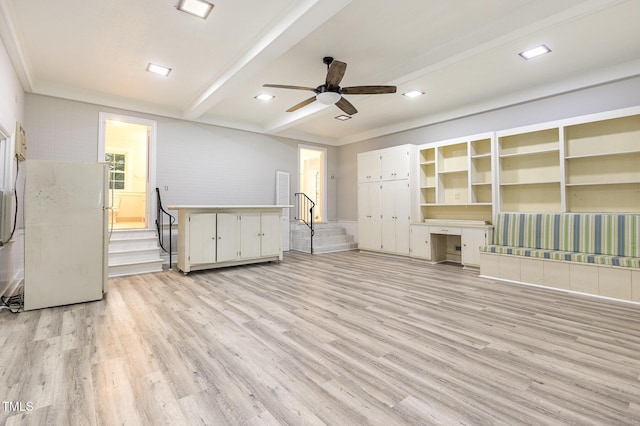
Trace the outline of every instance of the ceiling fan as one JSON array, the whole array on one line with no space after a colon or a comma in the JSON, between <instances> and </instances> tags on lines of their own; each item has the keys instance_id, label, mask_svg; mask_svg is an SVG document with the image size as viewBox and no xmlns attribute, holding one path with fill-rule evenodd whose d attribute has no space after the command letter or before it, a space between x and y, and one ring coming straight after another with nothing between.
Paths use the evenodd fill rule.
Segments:
<instances>
[{"instance_id":1,"label":"ceiling fan","mask_svg":"<svg viewBox=\"0 0 640 426\"><path fill-rule=\"evenodd\" d=\"M315 88L310 87L270 84L264 84L263 87L281 88L312 91L316 95L301 102L286 110L288 112L293 112L317 100L322 103L328 105L334 104L348 115L352 115L358 112L356 108L341 95L360 95L396 93L396 86L386 86L378 85L362 86L340 87L339 85L346 71L347 64L336 60L332 57L323 57L323 63L327 65L327 74L325 83Z\"/></svg>"}]
</instances>

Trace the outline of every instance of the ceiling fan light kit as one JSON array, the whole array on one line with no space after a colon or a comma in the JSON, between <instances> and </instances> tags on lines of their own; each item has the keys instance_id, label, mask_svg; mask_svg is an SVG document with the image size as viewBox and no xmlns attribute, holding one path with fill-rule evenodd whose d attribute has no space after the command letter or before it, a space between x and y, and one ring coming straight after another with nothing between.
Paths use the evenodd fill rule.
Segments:
<instances>
[{"instance_id":1,"label":"ceiling fan light kit","mask_svg":"<svg viewBox=\"0 0 640 426\"><path fill-rule=\"evenodd\" d=\"M346 71L347 64L343 62L334 60L333 57L323 57L323 63L327 65L327 73L325 83L314 88L310 87L272 84L264 84L263 87L280 88L310 91L314 92L315 96L307 99L295 105L287 110L287 112L292 112L312 103L316 100L323 104L328 105L334 104L344 112L350 116L358 112L356 108L346 99L341 95L362 95L396 93L396 86L383 86L379 85L363 86L354 86L341 88L339 85Z\"/></svg>"},{"instance_id":2,"label":"ceiling fan light kit","mask_svg":"<svg viewBox=\"0 0 640 426\"><path fill-rule=\"evenodd\" d=\"M316 100L323 104L328 105L332 105L336 103L341 97L340 93L326 91L328 92L323 92L316 95Z\"/></svg>"}]
</instances>

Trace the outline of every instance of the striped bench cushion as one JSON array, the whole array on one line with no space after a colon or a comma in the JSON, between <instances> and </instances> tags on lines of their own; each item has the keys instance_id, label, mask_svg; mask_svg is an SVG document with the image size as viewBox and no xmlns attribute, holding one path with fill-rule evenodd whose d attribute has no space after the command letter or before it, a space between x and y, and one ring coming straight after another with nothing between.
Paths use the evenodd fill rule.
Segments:
<instances>
[{"instance_id":1,"label":"striped bench cushion","mask_svg":"<svg viewBox=\"0 0 640 426\"><path fill-rule=\"evenodd\" d=\"M640 257L630 257L596 254L570 252L541 249L533 249L522 247L503 246L491 245L480 248L482 252L511 255L543 259L547 259L604 265L640 268Z\"/></svg>"},{"instance_id":2,"label":"striped bench cushion","mask_svg":"<svg viewBox=\"0 0 640 426\"><path fill-rule=\"evenodd\" d=\"M494 225L494 244L480 249L485 252L517 255L521 256L617 266L640 267L640 214L584 214L524 213L498 213Z\"/></svg>"}]
</instances>

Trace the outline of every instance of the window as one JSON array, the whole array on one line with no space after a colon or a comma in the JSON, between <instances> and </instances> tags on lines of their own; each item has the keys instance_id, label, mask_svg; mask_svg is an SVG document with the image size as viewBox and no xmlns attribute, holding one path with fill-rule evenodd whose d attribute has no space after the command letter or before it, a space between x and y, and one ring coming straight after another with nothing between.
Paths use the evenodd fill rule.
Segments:
<instances>
[{"instance_id":1,"label":"window","mask_svg":"<svg viewBox=\"0 0 640 426\"><path fill-rule=\"evenodd\" d=\"M126 154L106 153L105 156L105 160L109 167L110 172L109 181L109 189L124 190L125 188Z\"/></svg>"}]
</instances>

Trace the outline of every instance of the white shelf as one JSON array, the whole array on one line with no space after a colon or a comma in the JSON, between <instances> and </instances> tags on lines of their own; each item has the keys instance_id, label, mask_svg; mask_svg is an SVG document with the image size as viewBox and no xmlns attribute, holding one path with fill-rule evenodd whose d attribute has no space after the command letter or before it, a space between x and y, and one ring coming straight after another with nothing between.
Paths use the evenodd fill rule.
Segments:
<instances>
[{"instance_id":1,"label":"white shelf","mask_svg":"<svg viewBox=\"0 0 640 426\"><path fill-rule=\"evenodd\" d=\"M554 149L550 149L535 151L524 152L514 153L504 154L500 154L500 158L510 158L526 156L530 156L547 154L554 153L559 153L559 148L552 148Z\"/></svg>"},{"instance_id":2,"label":"white shelf","mask_svg":"<svg viewBox=\"0 0 640 426\"><path fill-rule=\"evenodd\" d=\"M422 203L421 206L426 207L454 207L475 206L490 206L493 204L489 202L479 202L477 203Z\"/></svg>"},{"instance_id":3,"label":"white shelf","mask_svg":"<svg viewBox=\"0 0 640 426\"><path fill-rule=\"evenodd\" d=\"M421 165L435 165L435 161L431 160L433 161L424 161L419 164Z\"/></svg>"},{"instance_id":4,"label":"white shelf","mask_svg":"<svg viewBox=\"0 0 640 426\"><path fill-rule=\"evenodd\" d=\"M491 158L491 153L485 153L487 154L482 154L472 155L471 158L474 159Z\"/></svg>"},{"instance_id":5,"label":"white shelf","mask_svg":"<svg viewBox=\"0 0 640 426\"><path fill-rule=\"evenodd\" d=\"M439 175L446 174L452 174L467 173L468 171L468 169L460 169L456 170L451 170L439 171L438 173Z\"/></svg>"},{"instance_id":6,"label":"white shelf","mask_svg":"<svg viewBox=\"0 0 640 426\"><path fill-rule=\"evenodd\" d=\"M558 181L533 181L529 182L515 182L501 183L500 186L518 186L537 185L545 185L560 184L560 182Z\"/></svg>"},{"instance_id":7,"label":"white shelf","mask_svg":"<svg viewBox=\"0 0 640 426\"><path fill-rule=\"evenodd\" d=\"M490 182L476 182L478 183L473 183L470 185L475 186L489 186L493 184Z\"/></svg>"},{"instance_id":8,"label":"white shelf","mask_svg":"<svg viewBox=\"0 0 640 426\"><path fill-rule=\"evenodd\" d=\"M636 185L640 184L640 181L616 181L612 182L608 182L578 183L573 184L567 183L566 186L569 187L593 186L618 185Z\"/></svg>"},{"instance_id":9,"label":"white shelf","mask_svg":"<svg viewBox=\"0 0 640 426\"><path fill-rule=\"evenodd\" d=\"M566 156L564 160L581 159L585 159L603 157L619 156L630 155L640 155L640 150L636 151L613 152L607 152L595 154L591 154L572 156Z\"/></svg>"}]
</instances>

